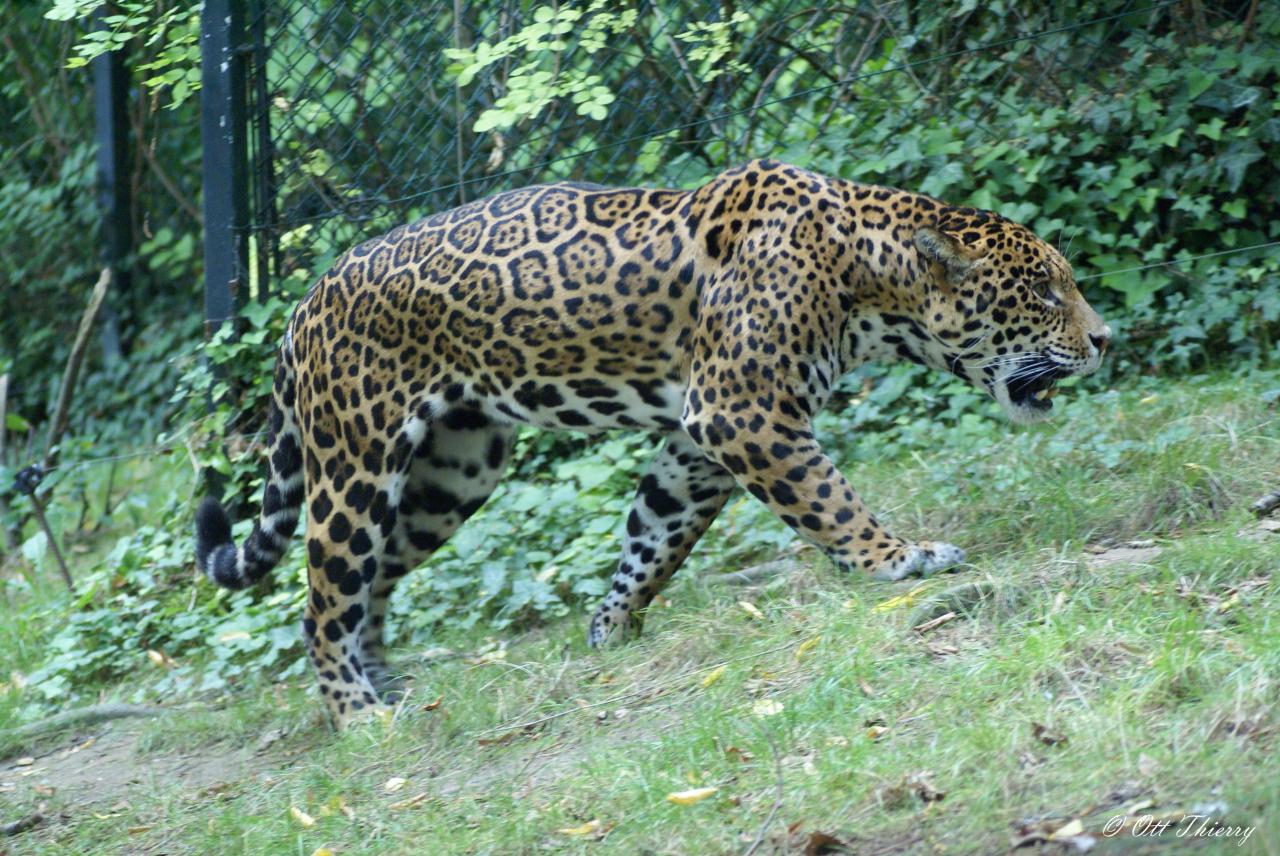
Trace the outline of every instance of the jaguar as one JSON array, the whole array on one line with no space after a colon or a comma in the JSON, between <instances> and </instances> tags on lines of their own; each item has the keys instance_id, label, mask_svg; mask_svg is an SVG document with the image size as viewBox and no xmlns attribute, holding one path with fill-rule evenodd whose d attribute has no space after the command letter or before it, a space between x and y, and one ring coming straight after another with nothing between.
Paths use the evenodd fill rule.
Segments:
<instances>
[{"instance_id":1,"label":"jaguar","mask_svg":"<svg viewBox=\"0 0 1280 856\"><path fill-rule=\"evenodd\" d=\"M811 425L840 377L863 362L905 360L949 373L988 393L1013 422L1032 423L1049 415L1056 381L1096 371L1113 334L1078 290L1069 261L1032 231L993 212L950 205L926 195L832 178L786 164L754 160L687 191L554 183L509 190L394 229L345 253L297 304L279 348L269 412L269 471L258 519L243 545L234 543L229 515L216 498L206 497L196 511L196 563L219 586L236 589L256 583L281 559L305 504L308 593L302 630L334 726L343 728L385 705L396 684L386 664L384 630L388 599L399 579L423 562L484 504L508 466L514 432L523 425L588 432L632 428L661 434L664 440L639 482L610 589L589 623L590 645L614 644L639 631L644 610L669 581L736 487L746 490L842 569L886 580L933 573L964 563L964 551L943 541L905 539L888 531L823 449Z\"/></svg>"}]
</instances>

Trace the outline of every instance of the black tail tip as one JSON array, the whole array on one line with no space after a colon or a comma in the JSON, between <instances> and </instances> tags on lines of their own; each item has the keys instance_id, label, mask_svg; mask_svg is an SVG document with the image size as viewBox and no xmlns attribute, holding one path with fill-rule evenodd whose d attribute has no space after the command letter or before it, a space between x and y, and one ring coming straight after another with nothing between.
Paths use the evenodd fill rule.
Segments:
<instances>
[{"instance_id":1,"label":"black tail tip","mask_svg":"<svg viewBox=\"0 0 1280 856\"><path fill-rule=\"evenodd\" d=\"M217 547L232 543L231 521L221 503L210 495L202 501L195 514L196 530L196 556L198 565L205 571L208 557Z\"/></svg>"}]
</instances>

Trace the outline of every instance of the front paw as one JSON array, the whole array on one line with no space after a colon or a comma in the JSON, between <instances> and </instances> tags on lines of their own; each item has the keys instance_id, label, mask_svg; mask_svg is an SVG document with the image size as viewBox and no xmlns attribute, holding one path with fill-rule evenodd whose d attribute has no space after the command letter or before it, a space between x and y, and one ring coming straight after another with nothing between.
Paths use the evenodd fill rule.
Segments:
<instances>
[{"instance_id":1,"label":"front paw","mask_svg":"<svg viewBox=\"0 0 1280 856\"><path fill-rule=\"evenodd\" d=\"M639 636L642 628L642 620L640 615L617 606L610 606L606 604L598 608L591 621L588 633L588 643L590 647L599 649L614 646Z\"/></svg>"},{"instance_id":2,"label":"front paw","mask_svg":"<svg viewBox=\"0 0 1280 856\"><path fill-rule=\"evenodd\" d=\"M965 554L963 550L953 545L942 542L925 541L918 544L909 546L899 555L881 562L871 575L875 580L898 580L913 574L928 577L940 571L959 565L965 561Z\"/></svg>"}]
</instances>

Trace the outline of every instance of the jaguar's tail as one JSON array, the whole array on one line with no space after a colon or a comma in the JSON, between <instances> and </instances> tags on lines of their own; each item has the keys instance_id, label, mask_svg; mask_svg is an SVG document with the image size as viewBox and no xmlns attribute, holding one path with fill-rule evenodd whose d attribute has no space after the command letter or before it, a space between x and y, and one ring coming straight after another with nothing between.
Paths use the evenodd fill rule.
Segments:
<instances>
[{"instance_id":1,"label":"jaguar's tail","mask_svg":"<svg viewBox=\"0 0 1280 856\"><path fill-rule=\"evenodd\" d=\"M196 558L198 566L210 580L225 588L243 589L257 582L278 563L297 524L304 491L303 462L300 433L295 415L295 374L283 350L275 374L269 417L269 473L264 492L260 516L243 546L237 547L232 538L231 522L225 509L217 499L211 496L204 498L196 513Z\"/></svg>"}]
</instances>

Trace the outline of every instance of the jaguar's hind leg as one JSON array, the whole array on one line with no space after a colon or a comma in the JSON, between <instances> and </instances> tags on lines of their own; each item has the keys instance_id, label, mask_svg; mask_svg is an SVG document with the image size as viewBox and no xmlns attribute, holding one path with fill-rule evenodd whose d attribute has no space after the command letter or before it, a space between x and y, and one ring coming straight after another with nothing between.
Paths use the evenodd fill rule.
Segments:
<instances>
[{"instance_id":1,"label":"jaguar's hind leg","mask_svg":"<svg viewBox=\"0 0 1280 856\"><path fill-rule=\"evenodd\" d=\"M683 430L670 433L641 480L628 518L622 558L613 579L611 590L593 617L587 638L593 647L624 639L629 630L639 629L639 613L667 583L714 519L736 485L729 471L707 459Z\"/></svg>"},{"instance_id":2,"label":"jaguar's hind leg","mask_svg":"<svg viewBox=\"0 0 1280 856\"><path fill-rule=\"evenodd\" d=\"M370 590L368 617L362 632L363 660L372 682L380 691L396 689L399 682L387 672L385 657L385 619L389 597L400 578L421 564L483 505L506 470L514 428L495 423L474 408L456 407L433 420L414 452L399 503L396 524L387 543L385 555Z\"/></svg>"},{"instance_id":3,"label":"jaguar's hind leg","mask_svg":"<svg viewBox=\"0 0 1280 856\"><path fill-rule=\"evenodd\" d=\"M318 675L319 690L340 730L381 702L372 675L379 664L367 662L362 640L371 617L373 583L385 561L385 550L397 523L398 507L414 449L423 436L425 422L413 418L388 441L348 429L335 432L341 441L314 422L307 444L307 542L309 593L303 627L309 655Z\"/></svg>"}]
</instances>

